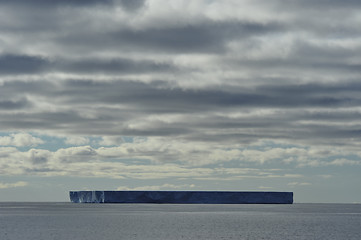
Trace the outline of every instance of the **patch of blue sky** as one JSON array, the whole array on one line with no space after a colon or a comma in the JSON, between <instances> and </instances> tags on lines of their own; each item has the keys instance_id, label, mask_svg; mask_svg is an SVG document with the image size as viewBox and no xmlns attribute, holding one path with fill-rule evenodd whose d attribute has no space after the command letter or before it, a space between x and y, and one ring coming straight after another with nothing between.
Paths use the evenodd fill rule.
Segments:
<instances>
[{"instance_id":1,"label":"patch of blue sky","mask_svg":"<svg viewBox=\"0 0 361 240\"><path fill-rule=\"evenodd\" d=\"M66 148L67 146L64 142L63 138L56 137L52 136L44 135L39 135L33 134L33 136L35 136L43 140L44 142L43 144L39 144L36 148L46 149L50 151L55 151L61 148ZM29 147L32 148L34 147Z\"/></svg>"},{"instance_id":2,"label":"patch of blue sky","mask_svg":"<svg viewBox=\"0 0 361 240\"><path fill-rule=\"evenodd\" d=\"M123 141L126 143L133 143L134 141L134 137L130 136L122 136Z\"/></svg>"},{"instance_id":3,"label":"patch of blue sky","mask_svg":"<svg viewBox=\"0 0 361 240\"><path fill-rule=\"evenodd\" d=\"M259 143L261 144L256 144L247 146L246 149L251 150L264 150L276 148L281 148L285 149L292 148L300 148L307 149L306 147L302 147L298 145L289 143L282 143L269 140L264 140Z\"/></svg>"},{"instance_id":4,"label":"patch of blue sky","mask_svg":"<svg viewBox=\"0 0 361 240\"><path fill-rule=\"evenodd\" d=\"M359 165L345 165L341 166L335 165L326 166L322 167L322 170L318 169L318 170L319 171L315 170L315 174L328 174L341 176L343 177L347 175L348 176L353 176L357 177L360 175L361 169L361 164L357 164Z\"/></svg>"},{"instance_id":5,"label":"patch of blue sky","mask_svg":"<svg viewBox=\"0 0 361 240\"><path fill-rule=\"evenodd\" d=\"M29 134L34 137L41 139L44 143L40 143L26 146L17 146L9 144L0 146L8 146L15 147L21 151L27 151L33 148L44 149L51 151L55 151L62 148L67 148L75 146L83 146L88 145L94 148L97 148L103 146L101 143L102 139L101 137L83 136L85 138L89 140L87 143L81 144L75 144L67 143L67 138L62 136L61 137L57 136L45 135L34 132L0 132L0 137L11 137L16 134L23 133ZM133 143L135 138L130 136L121 136L123 143ZM113 147L118 146L122 143L118 144L108 145L105 147ZM137 139L142 141L147 139Z\"/></svg>"}]
</instances>

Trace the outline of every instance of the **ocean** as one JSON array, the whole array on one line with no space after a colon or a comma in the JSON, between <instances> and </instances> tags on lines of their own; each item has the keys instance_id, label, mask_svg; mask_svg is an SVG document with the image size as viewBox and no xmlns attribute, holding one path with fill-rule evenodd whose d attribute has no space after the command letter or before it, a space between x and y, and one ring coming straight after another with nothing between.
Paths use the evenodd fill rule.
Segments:
<instances>
[{"instance_id":1,"label":"ocean","mask_svg":"<svg viewBox=\"0 0 361 240\"><path fill-rule=\"evenodd\" d=\"M78 240L139 239L145 240L150 239L198 239L279 239L322 239L333 240L338 239L361 240L361 204L303 204L281 205L222 205L192 204L188 205L176 204L86 204L64 203L42 203L0 202L0 240L7 240L65 240L74 239Z\"/></svg>"}]
</instances>

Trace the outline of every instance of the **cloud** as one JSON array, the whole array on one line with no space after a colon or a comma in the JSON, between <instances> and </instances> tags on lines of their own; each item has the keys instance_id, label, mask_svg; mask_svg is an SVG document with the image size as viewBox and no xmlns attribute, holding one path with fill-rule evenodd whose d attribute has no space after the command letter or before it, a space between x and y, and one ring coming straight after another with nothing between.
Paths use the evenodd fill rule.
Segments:
<instances>
[{"instance_id":1,"label":"cloud","mask_svg":"<svg viewBox=\"0 0 361 240\"><path fill-rule=\"evenodd\" d=\"M257 188L264 190L274 189L272 188L274 187L261 186L260 186Z\"/></svg>"},{"instance_id":2,"label":"cloud","mask_svg":"<svg viewBox=\"0 0 361 240\"><path fill-rule=\"evenodd\" d=\"M283 27L276 23L260 23L231 21L217 22L211 20L205 23L196 23L191 25L171 26L163 28L153 27L142 29L135 29L131 27L124 26L121 30L115 30L107 32L99 39L99 32L94 31L74 33L62 37L57 40L59 44L68 48L75 48L90 50L97 46L101 52L107 49L119 49L126 52L131 52L135 50L147 53L178 54L176 53L190 54L199 53L210 54L226 52L228 42L237 39L248 39L254 36L280 31ZM84 37L88 39L86 42L83 41Z\"/></svg>"},{"instance_id":3,"label":"cloud","mask_svg":"<svg viewBox=\"0 0 361 240\"><path fill-rule=\"evenodd\" d=\"M1 174L13 176L17 174L43 176L69 176L98 177L136 179L161 179L172 178L205 179L209 178L225 181L247 178L298 178L303 175L283 172L278 169L263 170L258 168L239 167L246 163L253 163L255 167L262 165L257 158L244 158L241 151L218 148L217 146L197 145L193 143L167 142L154 139L154 140L127 142L118 147L102 147L96 148L85 146L63 148L53 151L42 149L32 149L23 152L15 148L0 148L0 164ZM269 162L276 162L279 160L269 158Z\"/></svg>"},{"instance_id":4,"label":"cloud","mask_svg":"<svg viewBox=\"0 0 361 240\"><path fill-rule=\"evenodd\" d=\"M341 159L337 159L333 160L327 164L332 165L339 166L350 165L359 165L361 164L360 161L347 159L343 158Z\"/></svg>"},{"instance_id":5,"label":"cloud","mask_svg":"<svg viewBox=\"0 0 361 240\"><path fill-rule=\"evenodd\" d=\"M92 73L121 74L138 73L177 72L177 67L170 63L159 62L147 60L136 60L125 58L103 59L86 58L77 60L67 59L61 59L61 58L52 60L46 59L42 57L29 55L0 55L0 75L36 74L45 73L63 72L65 71L71 73Z\"/></svg>"},{"instance_id":6,"label":"cloud","mask_svg":"<svg viewBox=\"0 0 361 240\"><path fill-rule=\"evenodd\" d=\"M38 5L38 4L42 6L68 6L66 5L77 6L89 5L98 4L108 4L113 2L113 0L56 0L52 1L42 0L33 0L29 1L23 0L4 0L0 3L5 4L24 5L29 5L31 6L35 4Z\"/></svg>"},{"instance_id":7,"label":"cloud","mask_svg":"<svg viewBox=\"0 0 361 240\"><path fill-rule=\"evenodd\" d=\"M77 176L130 179L196 178L206 180L238 181L242 179L301 178L310 167L326 169L360 165L361 132L360 61L360 13L358 1L290 1L279 0L261 1L165 1L153 0L75 1L15 0L0 2L0 145L0 173L12 175L61 176Z\"/></svg>"},{"instance_id":8,"label":"cloud","mask_svg":"<svg viewBox=\"0 0 361 240\"><path fill-rule=\"evenodd\" d=\"M28 183L23 181L17 181L19 182L11 183L4 183L0 182L0 189L6 189L11 188L24 187L28 185Z\"/></svg>"},{"instance_id":9,"label":"cloud","mask_svg":"<svg viewBox=\"0 0 361 240\"><path fill-rule=\"evenodd\" d=\"M11 81L3 83L0 92L3 99L15 99L27 95L26 102L14 102L3 100L3 106L6 111L2 113L0 128L4 130L8 129L39 130L80 135L117 136L178 136L186 140L209 141L222 142L222 141L251 143L261 139L287 139L301 143L312 140L314 144L338 144L337 139L359 138L359 134L357 119L361 116L358 107L361 99L357 93L361 85L354 81L326 84L321 83L287 84L263 84L251 87L235 86L231 87L224 84L222 89L215 86L198 89L182 88L166 81L157 81L145 82L121 80L102 81L92 80L61 80L54 83L47 81ZM24 111L14 111L20 108Z\"/></svg>"},{"instance_id":10,"label":"cloud","mask_svg":"<svg viewBox=\"0 0 361 240\"><path fill-rule=\"evenodd\" d=\"M307 182L291 182L286 185L293 187L300 186L306 186L313 185L311 183Z\"/></svg>"},{"instance_id":11,"label":"cloud","mask_svg":"<svg viewBox=\"0 0 361 240\"><path fill-rule=\"evenodd\" d=\"M75 136L71 137L66 137L65 142L66 144L71 145L87 145L89 143L89 139L84 137L80 137Z\"/></svg>"},{"instance_id":12,"label":"cloud","mask_svg":"<svg viewBox=\"0 0 361 240\"><path fill-rule=\"evenodd\" d=\"M355 155L348 155L344 153L342 148L330 148L322 149L297 146L291 147L282 146L271 148L265 143L247 146L253 150L227 145L221 146L217 143L208 143L171 141L167 138L149 138L147 139L135 139L131 142L123 142L120 146L102 147L81 146L75 147L61 148L55 151L34 148L27 151L20 151L15 148L5 147L0 149L0 173L6 175L63 176L91 177L121 179L139 179L144 180L178 178L204 180L233 181L243 179L275 179L282 178L291 179L304 177L298 171L305 168L314 167L337 166L354 166L361 163L351 159ZM343 162L332 160L332 156L343 156Z\"/></svg>"},{"instance_id":13,"label":"cloud","mask_svg":"<svg viewBox=\"0 0 361 240\"><path fill-rule=\"evenodd\" d=\"M0 75L7 74L31 74L38 73L45 69L49 63L46 59L44 59L41 57L25 55L0 55Z\"/></svg>"},{"instance_id":14,"label":"cloud","mask_svg":"<svg viewBox=\"0 0 361 240\"><path fill-rule=\"evenodd\" d=\"M23 109L27 107L31 106L31 102L30 102L25 98L21 98L23 99L18 99L14 100L12 99L0 100L0 110L8 110Z\"/></svg>"},{"instance_id":15,"label":"cloud","mask_svg":"<svg viewBox=\"0 0 361 240\"><path fill-rule=\"evenodd\" d=\"M120 0L119 2L121 6L125 8L126 10L130 11L134 11L139 9L144 6L144 5L146 1L147 0Z\"/></svg>"},{"instance_id":16,"label":"cloud","mask_svg":"<svg viewBox=\"0 0 361 240\"><path fill-rule=\"evenodd\" d=\"M42 164L48 163L47 162L51 156L51 153L49 151L40 149L30 149L28 153L30 161L35 165Z\"/></svg>"},{"instance_id":17,"label":"cloud","mask_svg":"<svg viewBox=\"0 0 361 240\"><path fill-rule=\"evenodd\" d=\"M103 60L91 59L87 59L75 61L59 61L59 63L54 63L53 71L64 71L78 73L104 73L109 74L114 73L118 74L122 73L126 74L133 73L141 74L142 73L172 72L177 70L176 67L169 63L165 63L152 61L143 60L139 61L124 58L122 59L109 59Z\"/></svg>"},{"instance_id":18,"label":"cloud","mask_svg":"<svg viewBox=\"0 0 361 240\"><path fill-rule=\"evenodd\" d=\"M125 142L123 138L124 137L118 136L104 136L100 142L99 140L99 144L103 146L119 145Z\"/></svg>"},{"instance_id":19,"label":"cloud","mask_svg":"<svg viewBox=\"0 0 361 240\"><path fill-rule=\"evenodd\" d=\"M344 8L352 8L360 5L360 2L356 0L347 0L345 1L341 4L339 1L335 0L321 0L316 3L313 2L315 1L309 0L304 1L302 0L292 1L290 2L286 0L277 0L276 2L280 3L280 4L288 6L301 7L306 8L310 6L317 7L327 7L327 5L330 9L331 7Z\"/></svg>"},{"instance_id":20,"label":"cloud","mask_svg":"<svg viewBox=\"0 0 361 240\"><path fill-rule=\"evenodd\" d=\"M27 133L14 133L7 136L0 137L0 145L5 146L15 146L19 147L28 146L36 146L45 142L40 138L35 137Z\"/></svg>"},{"instance_id":21,"label":"cloud","mask_svg":"<svg viewBox=\"0 0 361 240\"><path fill-rule=\"evenodd\" d=\"M78 147L62 148L58 150L54 153L55 160L58 161L67 163L75 162L90 161L95 160L97 156L97 151L89 146L80 146Z\"/></svg>"}]
</instances>

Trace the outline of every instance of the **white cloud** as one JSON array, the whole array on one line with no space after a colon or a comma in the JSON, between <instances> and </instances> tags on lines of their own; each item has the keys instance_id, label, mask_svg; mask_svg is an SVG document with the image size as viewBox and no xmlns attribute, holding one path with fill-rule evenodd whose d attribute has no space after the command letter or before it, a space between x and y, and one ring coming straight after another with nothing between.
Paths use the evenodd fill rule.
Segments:
<instances>
[{"instance_id":1,"label":"white cloud","mask_svg":"<svg viewBox=\"0 0 361 240\"><path fill-rule=\"evenodd\" d=\"M30 149L28 152L28 157L32 163L36 165L41 164L45 164L50 159L52 154L50 151L41 149Z\"/></svg>"},{"instance_id":2,"label":"white cloud","mask_svg":"<svg viewBox=\"0 0 361 240\"><path fill-rule=\"evenodd\" d=\"M124 143L124 141L123 137L119 136L103 136L101 141L99 141L99 144L103 146L106 146L119 145L123 143Z\"/></svg>"},{"instance_id":3,"label":"white cloud","mask_svg":"<svg viewBox=\"0 0 361 240\"><path fill-rule=\"evenodd\" d=\"M313 185L311 183L307 182L291 182L286 185L293 187L300 186L306 186Z\"/></svg>"},{"instance_id":4,"label":"white cloud","mask_svg":"<svg viewBox=\"0 0 361 240\"><path fill-rule=\"evenodd\" d=\"M71 137L66 137L65 143L69 145L85 145L89 143L89 139L85 137L73 136Z\"/></svg>"},{"instance_id":5,"label":"white cloud","mask_svg":"<svg viewBox=\"0 0 361 240\"><path fill-rule=\"evenodd\" d=\"M273 188L273 187L264 186L260 186L257 188L264 190L274 189Z\"/></svg>"},{"instance_id":6,"label":"white cloud","mask_svg":"<svg viewBox=\"0 0 361 240\"><path fill-rule=\"evenodd\" d=\"M65 148L59 149L53 152L48 150L36 149L31 149L26 152L22 152L14 148L0 148L0 173L6 175L25 175L50 176L63 176L94 177L126 179L165 179L170 178L217 179L220 181L226 181L250 178L299 178L303 176L299 174L295 174L279 169L263 169L242 167L237 164L232 166L227 166L221 157L220 152L225 154L224 158L227 162L227 152L230 151L230 159L237 162L242 163L242 159L236 159L231 150L222 150L215 148L213 153L211 149L205 149L201 153L193 147L188 145L172 146L175 142L169 144L164 146L162 144L148 145L147 141L135 141L135 143L126 143L119 147L105 147L95 148L88 146L84 146ZM159 160L155 160L160 154L167 156ZM195 154L189 162L185 156ZM222 163L218 166L208 166L209 163L213 164L218 163ZM183 146L182 151L173 150ZM197 165L194 162L197 158ZM208 154L203 156L203 152Z\"/></svg>"},{"instance_id":7,"label":"white cloud","mask_svg":"<svg viewBox=\"0 0 361 240\"><path fill-rule=\"evenodd\" d=\"M61 175L118 178L151 179L178 178L186 178L230 180L253 178L301 178L302 174L295 174L292 169L296 166L300 168L312 167L356 165L361 163L355 160L350 160L346 158L350 152L344 152L336 148L308 148L300 146L283 146L279 143L271 142L257 143L253 146L249 144L249 148L243 149L236 145L221 145L217 143L211 143L187 142L175 139L170 141L166 138L142 138L129 142L125 142L116 147L102 147L82 146L63 148L54 151L34 148L24 152L12 147L6 147L0 148L0 173L8 175L30 174L44 176L57 176ZM328 158L336 154L346 157L330 161ZM275 144L279 147L270 147ZM262 167L263 171L256 167Z\"/></svg>"},{"instance_id":8,"label":"white cloud","mask_svg":"<svg viewBox=\"0 0 361 240\"><path fill-rule=\"evenodd\" d=\"M336 159L326 164L329 165L341 166L348 165L360 165L361 163L361 161L350 160L348 159L343 158L339 159Z\"/></svg>"},{"instance_id":9,"label":"white cloud","mask_svg":"<svg viewBox=\"0 0 361 240\"><path fill-rule=\"evenodd\" d=\"M6 189L11 188L24 187L28 185L28 183L23 181L17 181L19 182L11 183L4 183L0 182L0 189Z\"/></svg>"},{"instance_id":10,"label":"white cloud","mask_svg":"<svg viewBox=\"0 0 361 240\"><path fill-rule=\"evenodd\" d=\"M53 157L56 161L65 162L84 162L82 161L89 162L93 161L97 158L97 154L98 155L96 150L89 146L80 146L78 147L74 147L64 148L60 149L53 153Z\"/></svg>"},{"instance_id":11,"label":"white cloud","mask_svg":"<svg viewBox=\"0 0 361 240\"><path fill-rule=\"evenodd\" d=\"M19 147L30 146L36 146L45 142L41 139L33 136L28 133L14 133L7 136L0 137L0 146L15 146Z\"/></svg>"}]
</instances>

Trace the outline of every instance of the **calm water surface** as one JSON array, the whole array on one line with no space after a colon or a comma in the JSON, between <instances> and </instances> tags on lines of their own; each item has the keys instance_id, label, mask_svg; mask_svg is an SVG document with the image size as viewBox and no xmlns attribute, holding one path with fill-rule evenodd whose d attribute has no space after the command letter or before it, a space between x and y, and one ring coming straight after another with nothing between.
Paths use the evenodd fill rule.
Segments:
<instances>
[{"instance_id":1,"label":"calm water surface","mask_svg":"<svg viewBox=\"0 0 361 240\"><path fill-rule=\"evenodd\" d=\"M0 203L0 240L20 240L24 239L31 240L46 240L57 239L61 240L76 239L98 240L117 239L233 239L325 239L331 240L338 239L361 240L361 204L304 204L282 205L197 205L117 204L85 204L63 203Z\"/></svg>"}]
</instances>

